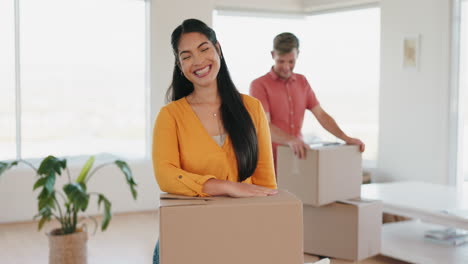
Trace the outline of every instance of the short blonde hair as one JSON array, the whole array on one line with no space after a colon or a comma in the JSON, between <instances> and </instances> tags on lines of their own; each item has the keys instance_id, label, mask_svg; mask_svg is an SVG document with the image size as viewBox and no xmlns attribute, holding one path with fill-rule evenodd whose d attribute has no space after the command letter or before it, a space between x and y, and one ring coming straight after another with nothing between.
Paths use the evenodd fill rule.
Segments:
<instances>
[{"instance_id":1,"label":"short blonde hair","mask_svg":"<svg viewBox=\"0 0 468 264\"><path fill-rule=\"evenodd\" d=\"M276 36L273 41L273 49L279 53L280 54L285 54L291 52L295 47L298 51L299 49L299 41L297 37L293 34L288 32L284 32Z\"/></svg>"}]
</instances>

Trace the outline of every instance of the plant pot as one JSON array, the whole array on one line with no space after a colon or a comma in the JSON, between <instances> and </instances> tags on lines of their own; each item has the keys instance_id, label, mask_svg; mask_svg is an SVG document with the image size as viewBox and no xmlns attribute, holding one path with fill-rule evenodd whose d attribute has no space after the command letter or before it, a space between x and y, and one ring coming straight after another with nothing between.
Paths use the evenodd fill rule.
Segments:
<instances>
[{"instance_id":1,"label":"plant pot","mask_svg":"<svg viewBox=\"0 0 468 264\"><path fill-rule=\"evenodd\" d=\"M71 234L62 235L60 229L55 229L48 233L49 247L49 264L87 264L87 232L80 229L76 232Z\"/></svg>"}]
</instances>

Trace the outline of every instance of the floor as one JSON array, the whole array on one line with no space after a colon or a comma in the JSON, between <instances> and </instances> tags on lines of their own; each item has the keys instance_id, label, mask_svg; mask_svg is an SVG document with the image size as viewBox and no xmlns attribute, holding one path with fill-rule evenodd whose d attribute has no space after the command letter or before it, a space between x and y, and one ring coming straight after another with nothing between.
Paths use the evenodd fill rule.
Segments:
<instances>
[{"instance_id":1,"label":"floor","mask_svg":"<svg viewBox=\"0 0 468 264\"><path fill-rule=\"evenodd\" d=\"M108 228L105 232L97 231L95 235L90 234L88 244L88 264L109 263L117 264L140 263L151 263L154 246L156 240L158 236L158 218L157 211L136 213L115 214ZM48 261L48 242L45 234L46 230L50 230L56 227L57 223L48 223L43 230L38 232L36 222L25 222L23 223L0 224L0 263L5 264L25 264L29 263L40 264L46 264ZM406 263L381 256L377 256L357 263L362 264L378 264L382 263L401 264ZM319 260L317 256L305 255L305 262L313 262ZM354 262L333 259L331 264L350 264ZM92 221L86 221L89 233L92 233L94 227Z\"/></svg>"}]
</instances>

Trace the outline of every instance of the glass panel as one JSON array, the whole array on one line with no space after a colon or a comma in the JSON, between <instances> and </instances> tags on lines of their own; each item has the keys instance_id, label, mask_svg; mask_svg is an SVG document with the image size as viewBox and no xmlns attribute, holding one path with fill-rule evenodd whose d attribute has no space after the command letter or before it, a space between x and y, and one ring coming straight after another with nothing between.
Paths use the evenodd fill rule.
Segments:
<instances>
[{"instance_id":1,"label":"glass panel","mask_svg":"<svg viewBox=\"0 0 468 264\"><path fill-rule=\"evenodd\" d=\"M44 156L49 154L60 155L75 155L104 153L110 153L129 158L139 158L145 155L145 131L146 127L145 104L145 2L140 0L79 0L22 0L21 4L22 70L22 109L23 157L28 158Z\"/></svg>"},{"instance_id":2,"label":"glass panel","mask_svg":"<svg viewBox=\"0 0 468 264\"><path fill-rule=\"evenodd\" d=\"M16 137L15 104L15 67L14 14L14 1L0 1L0 34L1 38L0 45L0 98L1 98L0 105L0 160L12 159L16 158Z\"/></svg>"}]
</instances>

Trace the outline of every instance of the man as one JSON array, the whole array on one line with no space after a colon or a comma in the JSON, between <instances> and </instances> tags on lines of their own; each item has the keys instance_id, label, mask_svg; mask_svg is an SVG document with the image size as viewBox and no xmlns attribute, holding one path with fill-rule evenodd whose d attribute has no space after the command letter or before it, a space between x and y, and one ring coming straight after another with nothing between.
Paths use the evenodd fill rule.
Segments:
<instances>
[{"instance_id":1,"label":"man","mask_svg":"<svg viewBox=\"0 0 468 264\"><path fill-rule=\"evenodd\" d=\"M296 156L301 159L305 159L307 146L302 139L301 130L305 112L306 109L310 110L319 122L322 127L338 138L349 144L358 145L361 152L365 151L365 144L359 139L350 137L343 132L332 117L322 109L312 89L304 76L300 74L292 73L299 53L299 40L293 33L281 33L274 38L272 57L275 63L270 72L252 82L250 89L250 94L261 101L270 123L270 127L273 144L273 150L275 165L276 168L276 154L278 145L288 145L293 151Z\"/></svg>"}]
</instances>

